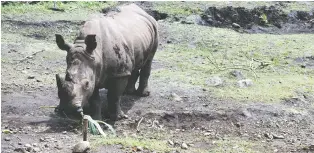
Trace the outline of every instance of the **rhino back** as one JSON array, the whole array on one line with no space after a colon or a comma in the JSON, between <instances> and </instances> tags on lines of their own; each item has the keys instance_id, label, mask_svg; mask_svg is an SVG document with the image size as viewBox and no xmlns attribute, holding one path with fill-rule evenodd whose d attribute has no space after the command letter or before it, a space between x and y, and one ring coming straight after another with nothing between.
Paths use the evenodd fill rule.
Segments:
<instances>
[{"instance_id":1,"label":"rhino back","mask_svg":"<svg viewBox=\"0 0 314 153\"><path fill-rule=\"evenodd\" d=\"M89 34L96 34L97 46L96 50L93 53L96 63L96 84L100 87L106 87L106 79L112 77L118 77L131 75L132 70L141 68L149 58L153 58L154 53L151 49L158 44L157 22L143 10L134 4L123 6L120 7L121 12L115 13L110 13L104 17L95 18L85 22L84 26L82 27L81 32L85 36Z\"/></svg>"}]
</instances>

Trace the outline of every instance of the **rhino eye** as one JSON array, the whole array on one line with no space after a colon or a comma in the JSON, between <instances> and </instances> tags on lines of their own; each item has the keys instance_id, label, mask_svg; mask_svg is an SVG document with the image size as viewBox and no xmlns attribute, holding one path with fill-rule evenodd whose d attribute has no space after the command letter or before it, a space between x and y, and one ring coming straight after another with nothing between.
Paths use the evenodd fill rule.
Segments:
<instances>
[{"instance_id":1,"label":"rhino eye","mask_svg":"<svg viewBox=\"0 0 314 153\"><path fill-rule=\"evenodd\" d=\"M72 79L71 75L68 73L66 73L65 80L67 81L71 81Z\"/></svg>"},{"instance_id":2,"label":"rhino eye","mask_svg":"<svg viewBox=\"0 0 314 153\"><path fill-rule=\"evenodd\" d=\"M73 60L72 64L74 65L78 65L80 61L76 59L77 60Z\"/></svg>"}]
</instances>

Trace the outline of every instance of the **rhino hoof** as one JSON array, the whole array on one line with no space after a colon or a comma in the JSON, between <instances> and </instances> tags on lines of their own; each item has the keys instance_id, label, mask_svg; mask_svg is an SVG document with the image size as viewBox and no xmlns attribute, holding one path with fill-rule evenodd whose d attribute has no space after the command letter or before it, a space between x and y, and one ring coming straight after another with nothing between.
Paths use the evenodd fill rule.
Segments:
<instances>
[{"instance_id":1,"label":"rhino hoof","mask_svg":"<svg viewBox=\"0 0 314 153\"><path fill-rule=\"evenodd\" d=\"M145 91L141 92L137 91L137 95L142 97L146 97L150 95L150 91Z\"/></svg>"}]
</instances>

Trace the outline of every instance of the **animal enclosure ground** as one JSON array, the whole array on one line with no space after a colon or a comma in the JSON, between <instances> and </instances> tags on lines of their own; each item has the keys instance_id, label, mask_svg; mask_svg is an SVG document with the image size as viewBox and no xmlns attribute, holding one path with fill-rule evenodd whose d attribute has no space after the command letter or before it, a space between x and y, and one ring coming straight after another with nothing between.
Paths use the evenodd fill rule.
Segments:
<instances>
[{"instance_id":1,"label":"animal enclosure ground","mask_svg":"<svg viewBox=\"0 0 314 153\"><path fill-rule=\"evenodd\" d=\"M118 121L116 126L118 137L101 138L97 136L89 136L93 152L131 152L135 149L139 152L279 152L314 152L314 77L314 46L312 42L314 38L313 2L293 2L287 3L273 2L152 2L137 3L148 11L155 11L156 15L164 13L164 18L158 21L161 41L153 63L153 68L149 84L152 94L148 97L124 96L122 100L123 110L129 115L129 119ZM1 130L10 132L1 133L1 152L22 152L24 148L30 152L70 152L73 146L82 139L79 122L57 117L53 109L46 106L56 106L58 102L55 74L64 74L66 66L65 57L67 53L58 49L54 39L54 33L62 33L67 41L72 41L78 31L79 26L92 14L98 14L104 8L120 4L115 2L71 2L65 3L57 2L57 6L65 11L56 12L49 9L53 2L41 2L33 4L6 4L1 7L1 87ZM241 7L249 10L261 6L274 6L288 16L288 20L282 24L284 28L280 29L272 25L253 25L251 29L235 28L224 13L226 6ZM208 22L208 18L203 18L206 9L213 6L220 10L223 26L203 25L198 23ZM102 100L106 101L106 90L101 90ZM305 30L295 28L296 24L302 24ZM300 20L300 14L304 16L306 19ZM25 148L25 143L33 146ZM213 23L219 20L215 18Z\"/></svg>"}]
</instances>

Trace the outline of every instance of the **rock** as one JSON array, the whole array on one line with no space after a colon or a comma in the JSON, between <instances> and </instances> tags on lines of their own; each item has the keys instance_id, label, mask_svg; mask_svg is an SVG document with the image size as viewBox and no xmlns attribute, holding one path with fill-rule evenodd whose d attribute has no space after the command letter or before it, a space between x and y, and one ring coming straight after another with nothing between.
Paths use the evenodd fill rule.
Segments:
<instances>
[{"instance_id":1,"label":"rock","mask_svg":"<svg viewBox=\"0 0 314 153\"><path fill-rule=\"evenodd\" d=\"M230 72L230 74L238 79L244 79L244 76L241 71L237 70L234 70Z\"/></svg>"},{"instance_id":2,"label":"rock","mask_svg":"<svg viewBox=\"0 0 314 153\"><path fill-rule=\"evenodd\" d=\"M22 145L23 143L22 142L18 142L18 145Z\"/></svg>"},{"instance_id":3,"label":"rock","mask_svg":"<svg viewBox=\"0 0 314 153\"><path fill-rule=\"evenodd\" d=\"M309 151L314 151L314 144L311 144L309 147Z\"/></svg>"},{"instance_id":4,"label":"rock","mask_svg":"<svg viewBox=\"0 0 314 153\"><path fill-rule=\"evenodd\" d=\"M59 145L55 146L56 149L61 150L64 148L62 146L58 144Z\"/></svg>"},{"instance_id":5,"label":"rock","mask_svg":"<svg viewBox=\"0 0 314 153\"><path fill-rule=\"evenodd\" d=\"M232 27L237 28L237 29L242 27L240 25L236 23L232 23Z\"/></svg>"},{"instance_id":6,"label":"rock","mask_svg":"<svg viewBox=\"0 0 314 153\"><path fill-rule=\"evenodd\" d=\"M9 141L12 140L8 137L5 137L4 139L5 141Z\"/></svg>"},{"instance_id":7,"label":"rock","mask_svg":"<svg viewBox=\"0 0 314 153\"><path fill-rule=\"evenodd\" d=\"M29 152L24 149L26 148L20 147L19 148L15 148L14 151L16 152L23 153L27 153Z\"/></svg>"},{"instance_id":8,"label":"rock","mask_svg":"<svg viewBox=\"0 0 314 153\"><path fill-rule=\"evenodd\" d=\"M188 145L186 143L182 143L181 148L184 149L188 149Z\"/></svg>"},{"instance_id":9,"label":"rock","mask_svg":"<svg viewBox=\"0 0 314 153\"><path fill-rule=\"evenodd\" d=\"M73 153L82 153L86 152L90 150L90 143L87 141L82 141L80 142L74 146L73 151Z\"/></svg>"},{"instance_id":10,"label":"rock","mask_svg":"<svg viewBox=\"0 0 314 153\"><path fill-rule=\"evenodd\" d=\"M246 109L245 109L242 111L242 115L248 118L251 118L252 116L252 114Z\"/></svg>"},{"instance_id":11,"label":"rock","mask_svg":"<svg viewBox=\"0 0 314 153\"><path fill-rule=\"evenodd\" d=\"M205 131L204 136L210 136L212 134L210 132L206 132Z\"/></svg>"},{"instance_id":12,"label":"rock","mask_svg":"<svg viewBox=\"0 0 314 153\"><path fill-rule=\"evenodd\" d=\"M34 79L36 77L32 75L30 75L29 74L28 79Z\"/></svg>"},{"instance_id":13,"label":"rock","mask_svg":"<svg viewBox=\"0 0 314 153\"><path fill-rule=\"evenodd\" d=\"M34 146L32 147L37 147L39 145L36 143L31 144Z\"/></svg>"},{"instance_id":14,"label":"rock","mask_svg":"<svg viewBox=\"0 0 314 153\"><path fill-rule=\"evenodd\" d=\"M269 139L273 139L273 135L268 133L265 133L264 136Z\"/></svg>"},{"instance_id":15,"label":"rock","mask_svg":"<svg viewBox=\"0 0 314 153\"><path fill-rule=\"evenodd\" d=\"M63 131L62 134L67 134L67 131Z\"/></svg>"},{"instance_id":16,"label":"rock","mask_svg":"<svg viewBox=\"0 0 314 153\"><path fill-rule=\"evenodd\" d=\"M40 148L36 147L34 147L33 150L35 152L40 152L42 150Z\"/></svg>"},{"instance_id":17,"label":"rock","mask_svg":"<svg viewBox=\"0 0 314 153\"><path fill-rule=\"evenodd\" d=\"M29 144L25 144L24 147L25 147L27 151L31 152L33 149L33 147Z\"/></svg>"},{"instance_id":18,"label":"rock","mask_svg":"<svg viewBox=\"0 0 314 153\"><path fill-rule=\"evenodd\" d=\"M253 85L253 81L249 79L245 79L243 80L239 80L238 82L238 86L242 88L249 87Z\"/></svg>"},{"instance_id":19,"label":"rock","mask_svg":"<svg viewBox=\"0 0 314 153\"><path fill-rule=\"evenodd\" d=\"M143 147L139 146L137 146L137 151L143 151Z\"/></svg>"},{"instance_id":20,"label":"rock","mask_svg":"<svg viewBox=\"0 0 314 153\"><path fill-rule=\"evenodd\" d=\"M174 142L172 140L168 140L168 144L172 146L174 145Z\"/></svg>"},{"instance_id":21,"label":"rock","mask_svg":"<svg viewBox=\"0 0 314 153\"><path fill-rule=\"evenodd\" d=\"M218 86L221 86L223 84L223 80L219 77L217 76L213 76L215 77L208 78L210 79L206 81L206 84L210 86L216 86L214 87Z\"/></svg>"},{"instance_id":22,"label":"rock","mask_svg":"<svg viewBox=\"0 0 314 153\"><path fill-rule=\"evenodd\" d=\"M47 148L50 146L47 144L45 144L44 147Z\"/></svg>"},{"instance_id":23,"label":"rock","mask_svg":"<svg viewBox=\"0 0 314 153\"><path fill-rule=\"evenodd\" d=\"M37 79L36 82L43 82L41 80Z\"/></svg>"},{"instance_id":24,"label":"rock","mask_svg":"<svg viewBox=\"0 0 314 153\"><path fill-rule=\"evenodd\" d=\"M284 136L280 135L277 135L273 134L272 137L273 135L273 139L284 139Z\"/></svg>"},{"instance_id":25,"label":"rock","mask_svg":"<svg viewBox=\"0 0 314 153\"><path fill-rule=\"evenodd\" d=\"M44 138L40 138L39 141L41 142L45 142L45 139Z\"/></svg>"},{"instance_id":26,"label":"rock","mask_svg":"<svg viewBox=\"0 0 314 153\"><path fill-rule=\"evenodd\" d=\"M26 67L26 69L30 69L30 67Z\"/></svg>"},{"instance_id":27,"label":"rock","mask_svg":"<svg viewBox=\"0 0 314 153\"><path fill-rule=\"evenodd\" d=\"M171 96L172 100L177 101L182 101L182 98L175 93L172 93Z\"/></svg>"}]
</instances>

